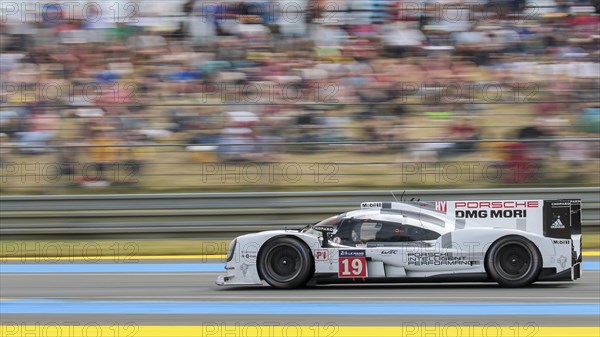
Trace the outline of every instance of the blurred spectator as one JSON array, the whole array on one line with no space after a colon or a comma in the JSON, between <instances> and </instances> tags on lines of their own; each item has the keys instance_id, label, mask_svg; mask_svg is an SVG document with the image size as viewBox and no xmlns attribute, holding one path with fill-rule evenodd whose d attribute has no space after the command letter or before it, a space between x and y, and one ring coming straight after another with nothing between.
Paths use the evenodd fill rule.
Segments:
<instances>
[{"instance_id":1,"label":"blurred spectator","mask_svg":"<svg viewBox=\"0 0 600 337\"><path fill-rule=\"evenodd\" d=\"M119 140L115 139L116 133L110 129L104 128L100 128L94 130L89 146L89 156L94 166L94 170L89 170L89 172L84 172L85 183L95 186L105 186L109 184L111 179L108 170L112 168L116 165L120 149L113 146L119 145Z\"/></svg>"},{"instance_id":2,"label":"blurred spectator","mask_svg":"<svg viewBox=\"0 0 600 337\"><path fill-rule=\"evenodd\" d=\"M475 141L480 139L480 133L476 125L468 117L457 117L448 130L446 140L452 142L449 147L446 148L439 151L438 156L442 158L455 155L469 154L475 151L477 144Z\"/></svg>"},{"instance_id":3,"label":"blurred spectator","mask_svg":"<svg viewBox=\"0 0 600 337\"><path fill-rule=\"evenodd\" d=\"M30 111L26 117L25 131L15 133L18 139L18 143L22 148L22 152L29 153L40 153L48 151L46 147L59 130L59 125L60 121L58 116L51 112L46 108L35 107Z\"/></svg>"}]
</instances>

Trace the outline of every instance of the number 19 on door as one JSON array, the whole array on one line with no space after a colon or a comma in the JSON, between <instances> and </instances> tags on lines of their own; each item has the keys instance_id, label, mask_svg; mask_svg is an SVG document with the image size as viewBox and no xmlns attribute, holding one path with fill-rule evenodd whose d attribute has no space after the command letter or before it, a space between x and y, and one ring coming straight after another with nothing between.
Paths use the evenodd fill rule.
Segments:
<instances>
[{"instance_id":1,"label":"number 19 on door","mask_svg":"<svg viewBox=\"0 0 600 337\"><path fill-rule=\"evenodd\" d=\"M342 278L346 278L367 277L366 259L365 252L366 251L340 250L339 257L339 262L338 277Z\"/></svg>"}]
</instances>

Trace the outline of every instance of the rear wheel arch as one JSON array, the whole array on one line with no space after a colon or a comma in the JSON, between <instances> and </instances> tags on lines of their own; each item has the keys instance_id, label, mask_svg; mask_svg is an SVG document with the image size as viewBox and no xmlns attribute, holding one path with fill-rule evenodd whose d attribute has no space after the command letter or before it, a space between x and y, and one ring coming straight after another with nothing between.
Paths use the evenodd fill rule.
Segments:
<instances>
[{"instance_id":1,"label":"rear wheel arch","mask_svg":"<svg viewBox=\"0 0 600 337\"><path fill-rule=\"evenodd\" d=\"M521 235L512 234L501 237L494 241L486 251L484 261L484 268L489 277L503 286L508 287L522 287L535 282L538 278L543 266L543 257L537 245L531 240ZM499 254L505 254L512 248L518 252L514 254L518 257L528 252L530 260L529 268L521 273L515 270L510 270L512 266L508 262L507 270L516 272L513 275L500 265L504 261L497 261L503 257Z\"/></svg>"}]
</instances>

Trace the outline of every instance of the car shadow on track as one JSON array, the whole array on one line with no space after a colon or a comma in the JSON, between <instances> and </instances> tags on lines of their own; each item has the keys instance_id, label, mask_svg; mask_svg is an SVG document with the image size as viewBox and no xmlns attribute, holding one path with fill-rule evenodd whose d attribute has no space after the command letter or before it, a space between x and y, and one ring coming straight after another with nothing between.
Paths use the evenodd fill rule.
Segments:
<instances>
[{"instance_id":1,"label":"car shadow on track","mask_svg":"<svg viewBox=\"0 0 600 337\"><path fill-rule=\"evenodd\" d=\"M357 289L388 290L392 289L396 290L425 289L438 290L449 289L494 289L510 291L520 290L525 292L529 289L556 289L571 288L574 283L535 283L523 288L505 288L494 282L488 283L406 283L384 284L369 284L363 283L341 284L323 284L308 286L302 288L292 289L278 289L265 285L222 287L217 288L228 291L244 291L248 290L257 291L296 291L300 292L305 291L346 291L349 289Z\"/></svg>"}]
</instances>

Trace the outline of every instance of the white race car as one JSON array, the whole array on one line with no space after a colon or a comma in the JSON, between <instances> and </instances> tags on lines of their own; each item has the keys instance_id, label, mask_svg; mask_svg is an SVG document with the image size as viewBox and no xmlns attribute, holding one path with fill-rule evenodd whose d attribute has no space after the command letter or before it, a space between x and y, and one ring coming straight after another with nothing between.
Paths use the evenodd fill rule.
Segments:
<instances>
[{"instance_id":1,"label":"white race car","mask_svg":"<svg viewBox=\"0 0 600 337\"><path fill-rule=\"evenodd\" d=\"M537 281L573 281L581 276L581 200L488 200L484 201L386 202L364 202L360 209L335 216L299 230L283 230L267 231L239 236L231 242L227 254L226 275L218 276L217 285L261 285L264 281L275 288L293 288L321 283L360 282L406 282L495 281L505 287L522 287Z\"/></svg>"}]
</instances>

